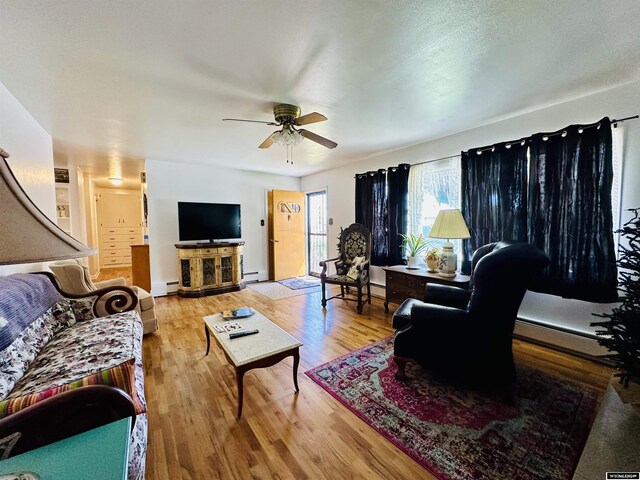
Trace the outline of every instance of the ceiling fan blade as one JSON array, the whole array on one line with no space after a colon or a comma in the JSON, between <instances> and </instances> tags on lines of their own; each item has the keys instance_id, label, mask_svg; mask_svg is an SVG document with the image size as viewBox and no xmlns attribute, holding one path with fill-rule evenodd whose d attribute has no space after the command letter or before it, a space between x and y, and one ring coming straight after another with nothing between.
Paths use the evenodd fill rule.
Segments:
<instances>
[{"instance_id":1,"label":"ceiling fan blade","mask_svg":"<svg viewBox=\"0 0 640 480\"><path fill-rule=\"evenodd\" d=\"M304 129L301 129L297 131L304 137L308 139L326 147L327 148L332 149L336 147L337 143L311 132Z\"/></svg>"},{"instance_id":2,"label":"ceiling fan blade","mask_svg":"<svg viewBox=\"0 0 640 480\"><path fill-rule=\"evenodd\" d=\"M265 139L259 146L259 148L263 149L268 148L273 144L273 136L278 132L273 132L270 136Z\"/></svg>"},{"instance_id":3,"label":"ceiling fan blade","mask_svg":"<svg viewBox=\"0 0 640 480\"><path fill-rule=\"evenodd\" d=\"M279 124L272 122L260 121L243 119L225 118L221 120L224 121L232 121L243 122L260 123L274 126L278 126Z\"/></svg>"},{"instance_id":4,"label":"ceiling fan blade","mask_svg":"<svg viewBox=\"0 0 640 480\"><path fill-rule=\"evenodd\" d=\"M314 123L325 121L328 119L325 116L316 112L313 112L299 117L294 120L294 124L299 126Z\"/></svg>"}]
</instances>

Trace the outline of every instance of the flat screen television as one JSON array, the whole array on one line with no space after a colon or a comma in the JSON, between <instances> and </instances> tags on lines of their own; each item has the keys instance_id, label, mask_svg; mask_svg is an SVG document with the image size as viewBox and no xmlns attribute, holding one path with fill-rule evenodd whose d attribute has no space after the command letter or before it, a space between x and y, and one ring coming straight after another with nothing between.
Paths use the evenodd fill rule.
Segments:
<instances>
[{"instance_id":1,"label":"flat screen television","mask_svg":"<svg viewBox=\"0 0 640 480\"><path fill-rule=\"evenodd\" d=\"M241 237L241 209L239 204L206 203L184 202L178 202L179 241L207 240L211 241L225 239L237 239Z\"/></svg>"}]
</instances>

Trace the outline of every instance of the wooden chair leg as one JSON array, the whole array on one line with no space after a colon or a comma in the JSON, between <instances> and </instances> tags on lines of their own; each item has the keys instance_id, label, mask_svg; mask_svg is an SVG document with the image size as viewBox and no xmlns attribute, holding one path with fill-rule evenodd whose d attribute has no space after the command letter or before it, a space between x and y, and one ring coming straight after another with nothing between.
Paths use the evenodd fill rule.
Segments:
<instances>
[{"instance_id":1,"label":"wooden chair leg","mask_svg":"<svg viewBox=\"0 0 640 480\"><path fill-rule=\"evenodd\" d=\"M371 300L370 285L370 281L367 282L367 287L368 303L371 304Z\"/></svg>"},{"instance_id":2,"label":"wooden chair leg","mask_svg":"<svg viewBox=\"0 0 640 480\"><path fill-rule=\"evenodd\" d=\"M357 291L357 310L359 314L362 314L363 307L362 296L362 286L358 284Z\"/></svg>"},{"instance_id":3,"label":"wooden chair leg","mask_svg":"<svg viewBox=\"0 0 640 480\"><path fill-rule=\"evenodd\" d=\"M344 285L340 285L341 295L343 298L345 295L345 289Z\"/></svg>"},{"instance_id":4,"label":"wooden chair leg","mask_svg":"<svg viewBox=\"0 0 640 480\"><path fill-rule=\"evenodd\" d=\"M408 358L394 355L394 361L397 366L397 371L395 375L396 380L403 381L407 378L405 373L406 365L409 360Z\"/></svg>"},{"instance_id":5,"label":"wooden chair leg","mask_svg":"<svg viewBox=\"0 0 640 480\"><path fill-rule=\"evenodd\" d=\"M326 290L325 292L326 285L323 281L322 284L322 299L321 303L323 308L326 307L327 302L326 297Z\"/></svg>"}]
</instances>

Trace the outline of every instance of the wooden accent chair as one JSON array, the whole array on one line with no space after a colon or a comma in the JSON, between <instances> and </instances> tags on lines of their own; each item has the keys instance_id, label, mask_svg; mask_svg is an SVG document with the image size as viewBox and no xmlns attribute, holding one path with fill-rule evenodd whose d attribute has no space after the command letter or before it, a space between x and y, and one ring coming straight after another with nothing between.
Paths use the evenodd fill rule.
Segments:
<instances>
[{"instance_id":1,"label":"wooden accent chair","mask_svg":"<svg viewBox=\"0 0 640 480\"><path fill-rule=\"evenodd\" d=\"M339 257L321 261L322 307L326 307L327 301L336 298L357 302L357 310L360 315L364 304L362 297L362 290L366 285L367 289L368 304L371 304L369 267L371 254L371 232L361 224L354 223L342 231L340 236ZM326 299L326 284L340 285L341 293ZM328 262L335 262L336 274L327 274ZM351 287L355 287L357 291L357 298L349 297Z\"/></svg>"}]
</instances>

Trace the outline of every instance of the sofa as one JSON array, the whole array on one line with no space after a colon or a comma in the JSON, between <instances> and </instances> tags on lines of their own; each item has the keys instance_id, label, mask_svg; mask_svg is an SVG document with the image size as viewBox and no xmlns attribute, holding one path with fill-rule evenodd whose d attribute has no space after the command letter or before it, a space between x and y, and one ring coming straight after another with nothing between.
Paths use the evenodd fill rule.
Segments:
<instances>
[{"instance_id":1,"label":"sofa","mask_svg":"<svg viewBox=\"0 0 640 480\"><path fill-rule=\"evenodd\" d=\"M62 290L69 293L80 294L89 293L96 290L112 286L125 286L127 281L122 277L93 283L88 268L75 259L59 261L48 266L54 274ZM132 288L138 298L138 304L136 308L142 319L144 334L152 333L158 329L157 319L155 312L155 304L153 296L145 290L134 285Z\"/></svg>"},{"instance_id":2,"label":"sofa","mask_svg":"<svg viewBox=\"0 0 640 480\"><path fill-rule=\"evenodd\" d=\"M142 480L145 476L147 433L147 420L142 358L143 324L136 310L137 298L129 287L112 286L83 295L66 293L59 289L50 273L36 274L14 274L0 278L0 420L11 415L69 391L95 385L105 385L121 389L130 397L135 413L135 421L130 437L128 479Z\"/></svg>"}]
</instances>

